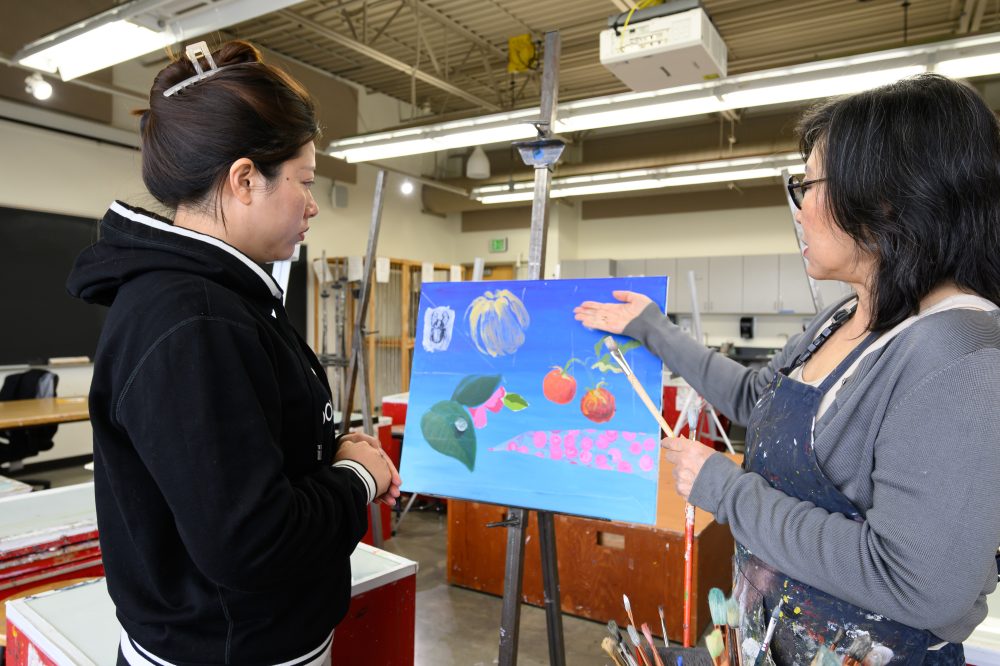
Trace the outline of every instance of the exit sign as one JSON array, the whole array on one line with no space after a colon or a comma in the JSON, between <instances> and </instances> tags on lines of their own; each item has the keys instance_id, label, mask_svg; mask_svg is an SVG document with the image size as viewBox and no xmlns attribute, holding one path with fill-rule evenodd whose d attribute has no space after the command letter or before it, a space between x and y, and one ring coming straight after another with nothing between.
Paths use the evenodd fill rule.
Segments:
<instances>
[{"instance_id":1,"label":"exit sign","mask_svg":"<svg viewBox=\"0 0 1000 666\"><path fill-rule=\"evenodd\" d=\"M505 237L501 238L491 239L489 245L489 251L492 253L499 253L506 252L508 248L508 239Z\"/></svg>"}]
</instances>

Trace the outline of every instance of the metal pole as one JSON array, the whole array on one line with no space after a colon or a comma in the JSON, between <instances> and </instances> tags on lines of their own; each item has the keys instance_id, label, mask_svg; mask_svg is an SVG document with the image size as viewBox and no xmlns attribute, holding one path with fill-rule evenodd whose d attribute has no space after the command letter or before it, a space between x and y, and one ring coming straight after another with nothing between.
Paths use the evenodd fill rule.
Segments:
<instances>
[{"instance_id":1,"label":"metal pole","mask_svg":"<svg viewBox=\"0 0 1000 666\"><path fill-rule=\"evenodd\" d=\"M523 579L525 540L525 533L528 514L526 510L510 508L506 522L507 526L507 549L504 579L505 580L501 616L501 623L499 647L499 666L516 666L519 634L520 608Z\"/></svg>"},{"instance_id":2,"label":"metal pole","mask_svg":"<svg viewBox=\"0 0 1000 666\"><path fill-rule=\"evenodd\" d=\"M384 187L387 173L383 170L378 170L376 177L371 225L367 245L365 266L355 324L354 339L352 343L352 351L347 374L347 392L345 397L343 421L341 435L347 434L350 429L350 423L359 368L360 355L365 353L364 337L364 322L366 318L374 269L376 246L380 227L382 210L384 199ZM367 416L366 426L370 426L370 411Z\"/></svg>"},{"instance_id":3,"label":"metal pole","mask_svg":"<svg viewBox=\"0 0 1000 666\"><path fill-rule=\"evenodd\" d=\"M796 220L796 214L797 208L792 201L791 197L787 191L785 193L787 203L790 209L793 228L803 265L809 286L811 296L815 309L817 313L821 312L824 306L822 296L819 291L817 282L808 274L807 263L803 253L804 247L800 225ZM790 178L790 172L786 169L782 169L781 174L782 182L787 183Z\"/></svg>"},{"instance_id":4,"label":"metal pole","mask_svg":"<svg viewBox=\"0 0 1000 666\"><path fill-rule=\"evenodd\" d=\"M347 374L347 389L342 416L342 435L350 432L355 390L357 385L359 371L361 376L361 403L364 431L369 434L374 433L367 367L367 353L364 335L364 328L372 286L377 242L379 233L384 197L386 174L385 170L378 170L376 177L372 219L367 245L363 278L360 290L360 301L358 305L352 347L352 351ZM369 509L370 522L374 546L381 547L383 543L380 505L372 505Z\"/></svg>"},{"instance_id":5,"label":"metal pole","mask_svg":"<svg viewBox=\"0 0 1000 666\"><path fill-rule=\"evenodd\" d=\"M505 523L508 530L504 593L502 605L499 666L516 666L518 643L527 511L523 509L510 509ZM546 511L538 511L539 536L550 663L554 666L565 666L565 655L561 611L561 600L553 513ZM545 256L551 179L550 165L536 165L528 259L528 279L542 279ZM555 125L558 96L560 41L558 31L546 33L542 86L541 116L538 126L540 134L547 138L551 137Z\"/></svg>"}]
</instances>

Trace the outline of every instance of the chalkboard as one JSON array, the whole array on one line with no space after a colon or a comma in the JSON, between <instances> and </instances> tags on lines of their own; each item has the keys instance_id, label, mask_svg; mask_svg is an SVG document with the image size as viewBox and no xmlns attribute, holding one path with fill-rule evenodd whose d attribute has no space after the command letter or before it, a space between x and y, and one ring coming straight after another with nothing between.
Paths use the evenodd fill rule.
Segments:
<instances>
[{"instance_id":1,"label":"chalkboard","mask_svg":"<svg viewBox=\"0 0 1000 666\"><path fill-rule=\"evenodd\" d=\"M0 365L44 362L53 357L82 356L93 357L106 312L105 308L88 305L66 293L65 283L77 255L97 239L98 219L39 212L0 207L0 282L3 286L3 295L0 304Z\"/></svg>"},{"instance_id":2,"label":"chalkboard","mask_svg":"<svg viewBox=\"0 0 1000 666\"><path fill-rule=\"evenodd\" d=\"M102 306L89 305L69 295L64 284L78 254L98 238L98 219L0 207L0 283L2 290L0 301L0 365L43 364L50 358L84 356L93 358L107 310ZM304 246L300 261L293 263L286 306L291 322L303 334L305 330L306 310L306 254Z\"/></svg>"}]
</instances>

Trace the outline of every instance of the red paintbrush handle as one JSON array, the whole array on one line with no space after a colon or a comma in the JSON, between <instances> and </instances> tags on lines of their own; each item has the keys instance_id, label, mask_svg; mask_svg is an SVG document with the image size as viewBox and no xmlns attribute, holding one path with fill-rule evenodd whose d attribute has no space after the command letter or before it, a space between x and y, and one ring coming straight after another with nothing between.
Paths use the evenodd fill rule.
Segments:
<instances>
[{"instance_id":1,"label":"red paintbrush handle","mask_svg":"<svg viewBox=\"0 0 1000 666\"><path fill-rule=\"evenodd\" d=\"M693 571L693 551L695 512L693 504L685 503L685 543L684 600L683 635L684 647L693 647L693 642L691 633L692 609Z\"/></svg>"}]
</instances>

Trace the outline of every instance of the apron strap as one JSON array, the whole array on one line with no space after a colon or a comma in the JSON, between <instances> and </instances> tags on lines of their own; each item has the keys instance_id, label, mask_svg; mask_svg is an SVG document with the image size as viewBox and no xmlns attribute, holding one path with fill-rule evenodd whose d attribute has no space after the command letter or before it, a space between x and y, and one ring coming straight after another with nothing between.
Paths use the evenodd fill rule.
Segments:
<instances>
[{"instance_id":1,"label":"apron strap","mask_svg":"<svg viewBox=\"0 0 1000 666\"><path fill-rule=\"evenodd\" d=\"M867 335L865 339L843 359L833 371L831 371L818 388L825 395L832 387L843 375L852 364L879 338L881 334L877 332L872 332Z\"/></svg>"},{"instance_id":2,"label":"apron strap","mask_svg":"<svg viewBox=\"0 0 1000 666\"><path fill-rule=\"evenodd\" d=\"M806 349L795 358L788 367L782 370L783 374L788 374L795 368L803 364L827 341L830 336L852 317L855 313L858 305L856 304L850 308L845 308L838 311L832 316L832 320L830 324L816 336Z\"/></svg>"}]
</instances>

